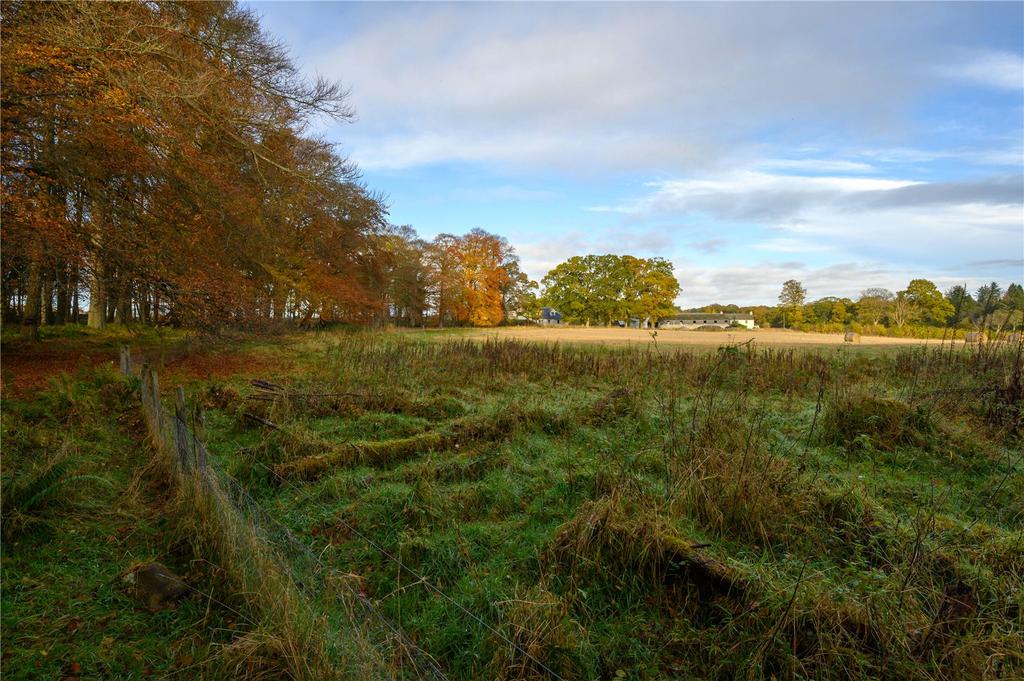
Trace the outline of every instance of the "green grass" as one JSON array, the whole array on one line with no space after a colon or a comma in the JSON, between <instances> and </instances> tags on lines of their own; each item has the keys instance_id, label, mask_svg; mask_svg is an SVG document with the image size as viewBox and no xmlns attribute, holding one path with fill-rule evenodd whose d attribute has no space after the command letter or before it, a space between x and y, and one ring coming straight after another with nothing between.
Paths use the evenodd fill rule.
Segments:
<instances>
[{"instance_id":1,"label":"green grass","mask_svg":"<svg viewBox=\"0 0 1024 681\"><path fill-rule=\"evenodd\" d=\"M289 375L270 376L294 394L277 404L239 400L210 416L211 445L224 468L245 480L256 497L339 572L353 573L381 609L444 666L451 679L548 678L534 657L566 678L1011 678L1024 672L1021 608L1024 591L1024 467L1021 460L1021 396L1011 389L1021 359L1009 350L912 349L879 354L726 349L706 354L650 348L584 348L405 334L322 334L299 345ZM371 461L340 457L311 480L280 484L257 463L292 463L355 443L392 442L433 432L446 435L445 444ZM279 425L287 437L237 419L238 409L258 410ZM507 642L417 581L421 576L514 642ZM459 413L423 410L425 400L459 403ZM358 534L398 557L419 576L399 568ZM252 392L239 376L232 387L242 395ZM356 397L325 399L323 393L353 393Z\"/></svg>"},{"instance_id":2,"label":"green grass","mask_svg":"<svg viewBox=\"0 0 1024 681\"><path fill-rule=\"evenodd\" d=\"M405 334L330 331L242 344L263 354L260 373L187 385L190 399L205 402L212 464L239 480L264 510L313 550L290 557L333 632L366 628L373 618L330 590L354 588L455 679L549 679L545 666L565 679L935 679L1019 678L1024 672L1024 483L1021 357L1010 348L803 351L725 347L713 352L660 348L559 346L467 338L446 332ZM6 671L29 669L24 678L58 674L76 655L109 677L173 670L186 635L203 676L255 673L211 652L213 642L246 654L224 611L207 613L195 600L153 617L105 582L132 561L156 558L217 589L218 598L244 610L224 574L190 560L195 527L178 527L153 505L154 489L124 493L141 458L133 397L114 377L100 373L79 376L29 402L4 404L4 482L33 470L42 452L66 451L69 475L99 475L110 485L82 480L66 498L37 508L4 548L4 637ZM117 631L65 639L61 627L79 583L101 596L78 607ZM374 634L376 677L429 678L423 664L393 653L397 639ZM269 401L248 383L253 377L281 385ZM105 541L129 523L133 529L122 545ZM133 667L126 657L131 642L144 658ZM26 575L32 581L31 598L15 592ZM57 584L51 579L57 555L66 563ZM282 482L267 470L303 472ZM263 428L244 412L278 425Z\"/></svg>"},{"instance_id":3,"label":"green grass","mask_svg":"<svg viewBox=\"0 0 1024 681\"><path fill-rule=\"evenodd\" d=\"M142 679L174 673L184 678L232 678L221 648L247 629L240 602L221 589L214 565L197 559L177 525L165 484L143 471L151 456L142 438L135 398L128 385L110 370L94 370L63 377L30 400L3 402L3 451L4 523L2 599L3 663L5 679L77 678ZM173 609L152 613L142 609L123 584L120 575L136 564L157 560L172 568L198 590ZM50 484L31 486L41 471L49 472Z\"/></svg>"}]
</instances>

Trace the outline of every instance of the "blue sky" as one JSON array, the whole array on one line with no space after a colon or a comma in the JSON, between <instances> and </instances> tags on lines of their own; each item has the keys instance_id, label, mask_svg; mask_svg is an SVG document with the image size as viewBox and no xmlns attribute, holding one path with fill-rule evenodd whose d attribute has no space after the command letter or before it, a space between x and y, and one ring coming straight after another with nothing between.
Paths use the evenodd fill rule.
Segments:
<instances>
[{"instance_id":1,"label":"blue sky","mask_svg":"<svg viewBox=\"0 0 1024 681\"><path fill-rule=\"evenodd\" d=\"M387 195L393 223L411 225L424 237L479 227L505 236L516 246L526 271L538 280L553 266L571 255L610 252L669 258L675 265L684 307L720 302L773 303L784 279L802 279L812 297L856 294L866 287L904 288L910 278L928 277L944 289L952 284L1024 281L1024 3L451 4L253 2L268 31L287 44L302 69L346 84L359 118L352 124L321 123L314 128L359 164L368 186Z\"/></svg>"}]
</instances>

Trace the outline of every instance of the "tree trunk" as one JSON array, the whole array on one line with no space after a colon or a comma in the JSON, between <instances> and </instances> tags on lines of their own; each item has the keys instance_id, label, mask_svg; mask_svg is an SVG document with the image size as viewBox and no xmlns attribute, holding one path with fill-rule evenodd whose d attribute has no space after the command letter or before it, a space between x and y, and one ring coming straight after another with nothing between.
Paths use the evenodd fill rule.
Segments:
<instances>
[{"instance_id":1,"label":"tree trunk","mask_svg":"<svg viewBox=\"0 0 1024 681\"><path fill-rule=\"evenodd\" d=\"M93 268L93 275L90 284L90 305L88 315L88 328L101 329L106 326L107 314L106 308L107 306L106 285L104 280L105 272L102 262L98 255Z\"/></svg>"},{"instance_id":2,"label":"tree trunk","mask_svg":"<svg viewBox=\"0 0 1024 681\"><path fill-rule=\"evenodd\" d=\"M131 320L131 287L123 278L119 285L115 302L113 306L114 322L120 324L128 324Z\"/></svg>"},{"instance_id":3,"label":"tree trunk","mask_svg":"<svg viewBox=\"0 0 1024 681\"><path fill-rule=\"evenodd\" d=\"M53 318L53 324L62 325L67 322L67 315L69 304L69 286L68 267L62 263L56 269L55 277L56 297L56 306Z\"/></svg>"},{"instance_id":4,"label":"tree trunk","mask_svg":"<svg viewBox=\"0 0 1024 681\"><path fill-rule=\"evenodd\" d=\"M70 286L71 286L72 301L71 308L71 317L72 323L79 324L80 308L79 283L80 277L80 270L76 267L72 273Z\"/></svg>"},{"instance_id":5,"label":"tree trunk","mask_svg":"<svg viewBox=\"0 0 1024 681\"><path fill-rule=\"evenodd\" d=\"M55 285L55 270L48 267L43 279L41 306L41 319L43 325L54 325L53 297Z\"/></svg>"},{"instance_id":6,"label":"tree trunk","mask_svg":"<svg viewBox=\"0 0 1024 681\"><path fill-rule=\"evenodd\" d=\"M22 318L21 336L38 341L41 310L42 286L42 268L39 256L33 256L29 268L25 306Z\"/></svg>"},{"instance_id":7,"label":"tree trunk","mask_svg":"<svg viewBox=\"0 0 1024 681\"><path fill-rule=\"evenodd\" d=\"M141 322L144 324L150 324L150 297L148 289L148 286L143 286L140 290L140 304L139 309Z\"/></svg>"}]
</instances>

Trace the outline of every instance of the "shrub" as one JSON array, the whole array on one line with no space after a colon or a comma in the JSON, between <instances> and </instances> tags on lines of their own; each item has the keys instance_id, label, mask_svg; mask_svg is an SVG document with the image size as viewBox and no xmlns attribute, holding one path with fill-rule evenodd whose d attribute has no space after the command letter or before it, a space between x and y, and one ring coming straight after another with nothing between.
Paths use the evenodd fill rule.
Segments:
<instances>
[{"instance_id":1,"label":"shrub","mask_svg":"<svg viewBox=\"0 0 1024 681\"><path fill-rule=\"evenodd\" d=\"M828 406L822 423L822 438L825 442L847 447L857 442L865 443L878 450L892 451L901 446L924 446L935 429L929 413L920 407L912 407L900 401L872 396L856 396L837 400Z\"/></svg>"}]
</instances>

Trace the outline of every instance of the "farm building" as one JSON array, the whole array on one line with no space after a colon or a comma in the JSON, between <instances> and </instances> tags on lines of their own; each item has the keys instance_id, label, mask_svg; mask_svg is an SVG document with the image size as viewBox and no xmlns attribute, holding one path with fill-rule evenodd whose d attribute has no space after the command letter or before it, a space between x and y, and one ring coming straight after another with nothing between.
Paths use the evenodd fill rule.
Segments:
<instances>
[{"instance_id":1,"label":"farm building","mask_svg":"<svg viewBox=\"0 0 1024 681\"><path fill-rule=\"evenodd\" d=\"M757 328L752 313L681 313L683 314L662 318L658 322L658 329L674 329L691 330L713 326L721 328L725 328L735 324L750 329Z\"/></svg>"},{"instance_id":2,"label":"farm building","mask_svg":"<svg viewBox=\"0 0 1024 681\"><path fill-rule=\"evenodd\" d=\"M562 323L562 316L556 309L549 307L544 307L541 311L541 315L537 322L542 325L558 325Z\"/></svg>"}]
</instances>

